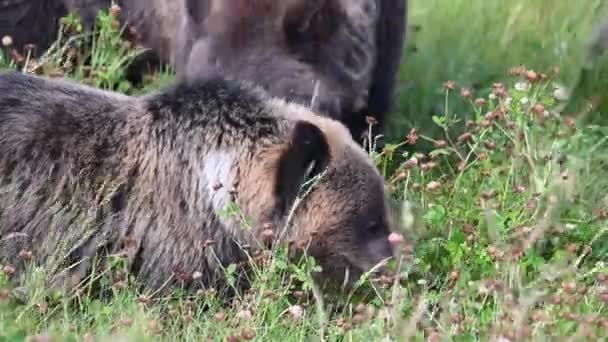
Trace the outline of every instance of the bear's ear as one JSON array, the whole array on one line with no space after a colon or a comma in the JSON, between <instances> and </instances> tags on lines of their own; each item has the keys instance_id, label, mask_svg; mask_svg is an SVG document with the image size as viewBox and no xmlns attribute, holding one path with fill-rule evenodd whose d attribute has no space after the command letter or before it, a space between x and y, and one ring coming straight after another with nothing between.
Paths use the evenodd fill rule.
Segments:
<instances>
[{"instance_id":1,"label":"bear's ear","mask_svg":"<svg viewBox=\"0 0 608 342\"><path fill-rule=\"evenodd\" d=\"M185 3L186 15L197 25L201 25L209 14L213 4L213 2L218 0L206 0L208 1L200 0L186 0Z\"/></svg>"},{"instance_id":2,"label":"bear's ear","mask_svg":"<svg viewBox=\"0 0 608 342\"><path fill-rule=\"evenodd\" d=\"M275 182L274 192L277 199L277 208L281 213L285 213L293 203L303 185L324 171L328 164L330 159L330 154L328 142L324 134L319 127L311 123L303 121L298 121L295 126L287 143L288 145L279 158Z\"/></svg>"}]
</instances>

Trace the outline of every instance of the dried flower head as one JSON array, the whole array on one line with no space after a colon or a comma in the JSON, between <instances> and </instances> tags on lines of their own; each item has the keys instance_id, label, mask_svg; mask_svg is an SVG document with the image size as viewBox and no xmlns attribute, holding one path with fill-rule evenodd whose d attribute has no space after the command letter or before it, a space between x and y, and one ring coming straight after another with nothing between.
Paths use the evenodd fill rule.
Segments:
<instances>
[{"instance_id":1,"label":"dried flower head","mask_svg":"<svg viewBox=\"0 0 608 342\"><path fill-rule=\"evenodd\" d=\"M496 144L493 140L489 139L485 141L484 140L484 144L485 148L492 151L496 149Z\"/></svg>"},{"instance_id":2,"label":"dried flower head","mask_svg":"<svg viewBox=\"0 0 608 342\"><path fill-rule=\"evenodd\" d=\"M573 117L569 116L565 116L563 120L563 123L567 126L572 129L576 129L576 121Z\"/></svg>"},{"instance_id":3,"label":"dried flower head","mask_svg":"<svg viewBox=\"0 0 608 342\"><path fill-rule=\"evenodd\" d=\"M440 182L436 181L432 181L427 184L426 189L430 191L435 191L441 188L442 184Z\"/></svg>"},{"instance_id":4,"label":"dried flower head","mask_svg":"<svg viewBox=\"0 0 608 342\"><path fill-rule=\"evenodd\" d=\"M473 138L472 134L470 133L463 133L463 134L459 136L457 140L458 140L459 143L464 143L471 142Z\"/></svg>"},{"instance_id":5,"label":"dried flower head","mask_svg":"<svg viewBox=\"0 0 608 342\"><path fill-rule=\"evenodd\" d=\"M20 258L24 260L31 260L33 255L31 251L23 250L21 252L20 250L19 256L18 254L19 258Z\"/></svg>"},{"instance_id":6,"label":"dried flower head","mask_svg":"<svg viewBox=\"0 0 608 342\"><path fill-rule=\"evenodd\" d=\"M545 115L543 114L547 111L546 110L544 105L540 103L535 103L532 108L532 112L537 115Z\"/></svg>"},{"instance_id":7,"label":"dried flower head","mask_svg":"<svg viewBox=\"0 0 608 342\"><path fill-rule=\"evenodd\" d=\"M456 87L456 85L454 81L446 81L443 85L443 86L446 90L450 90L450 91L455 89Z\"/></svg>"},{"instance_id":8,"label":"dried flower head","mask_svg":"<svg viewBox=\"0 0 608 342\"><path fill-rule=\"evenodd\" d=\"M371 126L376 125L378 123L376 118L372 116L366 116L366 123Z\"/></svg>"},{"instance_id":9,"label":"dried flower head","mask_svg":"<svg viewBox=\"0 0 608 342\"><path fill-rule=\"evenodd\" d=\"M7 277L11 277L15 274L16 270L12 265L5 265L3 268L3 272Z\"/></svg>"},{"instance_id":10,"label":"dried flower head","mask_svg":"<svg viewBox=\"0 0 608 342\"><path fill-rule=\"evenodd\" d=\"M520 66L513 67L508 70L508 75L513 76L519 76L523 75L526 71L526 68L522 65L518 65Z\"/></svg>"},{"instance_id":11,"label":"dried flower head","mask_svg":"<svg viewBox=\"0 0 608 342\"><path fill-rule=\"evenodd\" d=\"M474 102L474 103L477 107L481 107L487 104L487 100L486 100L483 98L477 98Z\"/></svg>"},{"instance_id":12,"label":"dried flower head","mask_svg":"<svg viewBox=\"0 0 608 342\"><path fill-rule=\"evenodd\" d=\"M447 141L443 140L436 140L434 144L435 148L437 148L439 149L447 147L448 144Z\"/></svg>"},{"instance_id":13,"label":"dried flower head","mask_svg":"<svg viewBox=\"0 0 608 342\"><path fill-rule=\"evenodd\" d=\"M406 138L407 144L411 145L415 145L419 138L419 131L417 128L413 128L408 134Z\"/></svg>"},{"instance_id":14,"label":"dried flower head","mask_svg":"<svg viewBox=\"0 0 608 342\"><path fill-rule=\"evenodd\" d=\"M532 70L528 70L525 75L525 76L529 82L533 83L539 80L540 80L540 78L538 74L534 71Z\"/></svg>"},{"instance_id":15,"label":"dried flower head","mask_svg":"<svg viewBox=\"0 0 608 342\"><path fill-rule=\"evenodd\" d=\"M255 337L254 331L248 328L244 328L240 335L242 339L247 341L249 340L253 340Z\"/></svg>"},{"instance_id":16,"label":"dried flower head","mask_svg":"<svg viewBox=\"0 0 608 342\"><path fill-rule=\"evenodd\" d=\"M112 4L109 11L112 16L116 17L120 14L121 10L121 8L120 6L116 4Z\"/></svg>"},{"instance_id":17,"label":"dried flower head","mask_svg":"<svg viewBox=\"0 0 608 342\"><path fill-rule=\"evenodd\" d=\"M467 99L471 97L472 96L472 92L467 88L461 88L460 95L463 99Z\"/></svg>"}]
</instances>

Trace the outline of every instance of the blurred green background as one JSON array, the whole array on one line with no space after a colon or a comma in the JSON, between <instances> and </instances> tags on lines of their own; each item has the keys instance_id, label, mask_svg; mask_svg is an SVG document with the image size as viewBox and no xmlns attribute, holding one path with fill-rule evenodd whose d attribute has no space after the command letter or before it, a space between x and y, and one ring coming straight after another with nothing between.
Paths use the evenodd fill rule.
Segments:
<instances>
[{"instance_id":1,"label":"blurred green background","mask_svg":"<svg viewBox=\"0 0 608 342\"><path fill-rule=\"evenodd\" d=\"M441 85L448 79L473 90L486 88L493 83L504 79L509 68L522 64L529 68L548 73L554 65L560 68L559 82L569 87L577 83L586 53L586 47L601 18L606 17L608 4L602 0L508 0L498 1L476 0L411 0L409 4L409 29L395 106L386 133L388 140L403 139L412 127L418 127L426 134L434 135L438 128L432 122L431 115L442 115L444 111L445 92ZM599 71L595 70L588 78L593 84L586 87L594 90L605 89L604 77L598 76ZM460 104L453 100L449 105L457 116L465 116L470 109L466 103Z\"/></svg>"}]
</instances>

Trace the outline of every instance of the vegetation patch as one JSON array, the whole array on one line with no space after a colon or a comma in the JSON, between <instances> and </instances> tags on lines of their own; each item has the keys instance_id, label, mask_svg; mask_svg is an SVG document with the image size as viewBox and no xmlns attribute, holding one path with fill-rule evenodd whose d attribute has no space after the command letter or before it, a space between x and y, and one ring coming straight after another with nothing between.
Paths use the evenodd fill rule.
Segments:
<instances>
[{"instance_id":1,"label":"vegetation patch","mask_svg":"<svg viewBox=\"0 0 608 342\"><path fill-rule=\"evenodd\" d=\"M563 74L556 68L532 69L515 64L511 69L493 66L490 79L475 87L442 80L428 86L441 92L431 96L435 115L429 114L432 130L398 124L400 139L392 138L383 150L371 154L391 187L401 237L398 256L390 265L395 275L374 279L364 276L354 291L338 296L323 294L312 281L311 274L319 270L312 258L290 263L285 248L280 246L253 257L252 288L226 301L212 288L193 293L176 292L164 297L140 292L118 257L109 272L92 275L101 281L102 292L94 291L90 280L65 291L45 287L45 270L33 267L20 285L10 281L15 269L9 264L0 266L0 341L48 340L89 341L121 338L139 340L220 340L224 341L273 340L381 341L406 340L426 341L549 340L595 340L608 337L608 179L606 175L608 129L583 118L559 114L564 103L559 82ZM40 59L34 60L24 51L13 51L3 38L4 54L0 60L6 67L49 76L65 76L95 86L131 94L143 93L172 82L171 69L147 76L144 88L137 88L125 81L124 69L141 51L120 39L112 12L100 13L96 33L83 36L76 17L65 18L57 43ZM417 72L404 68L414 78L430 74L422 65ZM237 265L226 268L226 278L235 277ZM413 16L418 18L425 5L413 5ZM19 257L28 261L36 251L23 251ZM446 1L430 1L442 9L449 7ZM459 51L456 57L463 59L473 52ZM496 42L515 41L515 37L506 36ZM527 22L519 16L513 16L521 26ZM430 52L430 41L419 47ZM395 116L398 120L406 116L397 109ZM483 53L492 55L491 46Z\"/></svg>"}]
</instances>

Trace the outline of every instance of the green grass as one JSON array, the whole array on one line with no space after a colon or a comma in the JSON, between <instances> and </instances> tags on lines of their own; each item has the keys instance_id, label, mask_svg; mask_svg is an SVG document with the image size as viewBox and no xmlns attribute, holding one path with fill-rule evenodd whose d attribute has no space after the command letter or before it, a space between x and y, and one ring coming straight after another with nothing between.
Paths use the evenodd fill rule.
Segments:
<instances>
[{"instance_id":1,"label":"green grass","mask_svg":"<svg viewBox=\"0 0 608 342\"><path fill-rule=\"evenodd\" d=\"M599 18L606 16L606 7L601 0L566 1L562 0L520 0L498 1L470 0L431 0L427 1L411 1L409 23L415 28L408 33L408 48L400 74L401 82L396 108L387 135L393 139L403 137L404 127L419 127L430 134L437 132L430 119L432 115L440 114L443 110L441 83L451 80L482 95L484 90L493 82L503 77L505 68L523 64L533 69L549 71L554 66L561 68L560 83L571 86L577 81L587 42ZM455 104L451 110L463 116L469 113L465 105Z\"/></svg>"},{"instance_id":2,"label":"green grass","mask_svg":"<svg viewBox=\"0 0 608 342\"><path fill-rule=\"evenodd\" d=\"M583 56L581 48L598 14L599 0L490 2L453 0L434 0L411 4L411 23L421 25L421 31L410 36L420 52L406 56L399 105L392 117L395 123L389 144L373 157L389 183L395 203L400 204L399 229L407 238L394 265L396 277L363 280L359 292L337 297L324 296L311 283L312 261L288 262L281 248L273 251L254 267L251 290L226 303L212 289L194 294L179 293L160 298L141 293L122 269L119 259L111 272L97 275L102 281L104 296L91 295L88 282L70 291L51 291L44 286L44 270L32 269L23 285L10 283L10 266L0 277L0 340L22 340L28 337L64 340L123 339L152 340L271 340L298 341L316 339L331 341L429 340L485 341L500 337L510 340L594 340L608 337L608 183L605 172L608 159L606 127L556 113L564 105L553 97L555 83L575 83ZM136 94L146 92L173 81L170 70L150 77L143 90L124 82L124 69L134 52L117 39L109 16L101 14L101 33L93 44L78 40L74 56L69 52L51 53L38 70L46 74L62 74L96 86ZM549 77L531 83L507 70L521 63ZM472 97L460 97L460 85L477 89ZM73 17L66 22L79 35ZM554 76L550 69L557 64L562 72ZM456 82L454 89L445 83L448 79ZM465 132L453 128L464 124ZM29 61L26 70L38 63Z\"/></svg>"}]
</instances>

